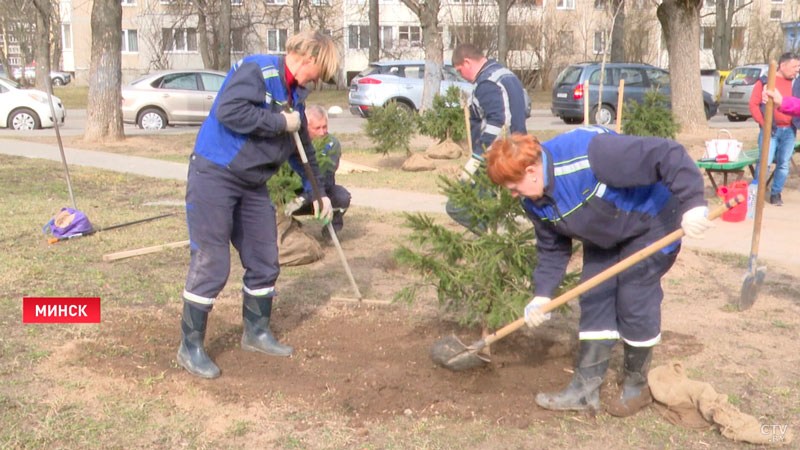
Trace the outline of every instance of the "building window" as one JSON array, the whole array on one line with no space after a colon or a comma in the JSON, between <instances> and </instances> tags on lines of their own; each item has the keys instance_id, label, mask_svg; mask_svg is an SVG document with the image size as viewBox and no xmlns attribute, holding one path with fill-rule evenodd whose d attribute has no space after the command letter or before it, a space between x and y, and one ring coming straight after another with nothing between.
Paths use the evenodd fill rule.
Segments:
<instances>
[{"instance_id":1,"label":"building window","mask_svg":"<svg viewBox=\"0 0 800 450\"><path fill-rule=\"evenodd\" d=\"M393 45L393 26L381 26L381 49L392 49Z\"/></svg>"},{"instance_id":2,"label":"building window","mask_svg":"<svg viewBox=\"0 0 800 450\"><path fill-rule=\"evenodd\" d=\"M9 65L12 66L19 66L22 64L21 61L21 57L17 56L9 56L8 59Z\"/></svg>"},{"instance_id":3,"label":"building window","mask_svg":"<svg viewBox=\"0 0 800 450\"><path fill-rule=\"evenodd\" d=\"M776 4L780 4L784 3L784 0L771 0L771 3Z\"/></svg>"},{"instance_id":4,"label":"building window","mask_svg":"<svg viewBox=\"0 0 800 450\"><path fill-rule=\"evenodd\" d=\"M267 43L268 51L276 53L282 53L286 51L285 47L287 38L287 29L271 29L267 31Z\"/></svg>"},{"instance_id":5,"label":"building window","mask_svg":"<svg viewBox=\"0 0 800 450\"><path fill-rule=\"evenodd\" d=\"M701 49L713 49L714 27L709 26L705 26L701 28Z\"/></svg>"},{"instance_id":6,"label":"building window","mask_svg":"<svg viewBox=\"0 0 800 450\"><path fill-rule=\"evenodd\" d=\"M330 1L328 0L311 0L311 5L319 7L330 6Z\"/></svg>"},{"instance_id":7,"label":"building window","mask_svg":"<svg viewBox=\"0 0 800 450\"><path fill-rule=\"evenodd\" d=\"M231 30L231 50L234 52L244 52L244 28L236 28Z\"/></svg>"},{"instance_id":8,"label":"building window","mask_svg":"<svg viewBox=\"0 0 800 450\"><path fill-rule=\"evenodd\" d=\"M782 17L782 10L778 9L772 9L770 13L770 21L781 21Z\"/></svg>"},{"instance_id":9,"label":"building window","mask_svg":"<svg viewBox=\"0 0 800 450\"><path fill-rule=\"evenodd\" d=\"M243 0L231 0L231 5L234 6L242 6L243 2Z\"/></svg>"},{"instance_id":10,"label":"building window","mask_svg":"<svg viewBox=\"0 0 800 450\"><path fill-rule=\"evenodd\" d=\"M121 0L121 5L124 6L136 6L136 0Z\"/></svg>"},{"instance_id":11,"label":"building window","mask_svg":"<svg viewBox=\"0 0 800 450\"><path fill-rule=\"evenodd\" d=\"M558 9L575 9L575 0L557 0L556 7Z\"/></svg>"},{"instance_id":12,"label":"building window","mask_svg":"<svg viewBox=\"0 0 800 450\"><path fill-rule=\"evenodd\" d=\"M121 51L124 53L134 53L138 52L138 34L137 30L127 29L122 29L122 42Z\"/></svg>"},{"instance_id":13,"label":"building window","mask_svg":"<svg viewBox=\"0 0 800 450\"><path fill-rule=\"evenodd\" d=\"M715 8L716 4L716 0L705 0L704 3L704 7L707 8Z\"/></svg>"},{"instance_id":14,"label":"building window","mask_svg":"<svg viewBox=\"0 0 800 450\"><path fill-rule=\"evenodd\" d=\"M607 0L594 0L594 8L598 10L602 10L606 9Z\"/></svg>"},{"instance_id":15,"label":"building window","mask_svg":"<svg viewBox=\"0 0 800 450\"><path fill-rule=\"evenodd\" d=\"M525 5L523 6L534 7L542 7L543 5L543 1L545 0L519 0L514 4Z\"/></svg>"},{"instance_id":16,"label":"building window","mask_svg":"<svg viewBox=\"0 0 800 450\"><path fill-rule=\"evenodd\" d=\"M264 3L268 5L285 5L287 4L287 0L264 0Z\"/></svg>"},{"instance_id":17,"label":"building window","mask_svg":"<svg viewBox=\"0 0 800 450\"><path fill-rule=\"evenodd\" d=\"M369 26L363 25L348 25L348 48L353 49L365 49L369 48Z\"/></svg>"},{"instance_id":18,"label":"building window","mask_svg":"<svg viewBox=\"0 0 800 450\"><path fill-rule=\"evenodd\" d=\"M594 54L603 54L605 50L605 45L606 37L604 31L598 31L594 33L594 41L593 48Z\"/></svg>"},{"instance_id":19,"label":"building window","mask_svg":"<svg viewBox=\"0 0 800 450\"><path fill-rule=\"evenodd\" d=\"M174 29L166 28L162 28L162 50L166 52L197 52L197 37L195 28L178 28Z\"/></svg>"},{"instance_id":20,"label":"building window","mask_svg":"<svg viewBox=\"0 0 800 450\"><path fill-rule=\"evenodd\" d=\"M72 50L71 24L67 23L63 23L61 27L62 42L62 46L64 50Z\"/></svg>"},{"instance_id":21,"label":"building window","mask_svg":"<svg viewBox=\"0 0 800 450\"><path fill-rule=\"evenodd\" d=\"M403 47L412 46L421 46L421 28L418 26L398 26L398 36L399 46Z\"/></svg>"}]
</instances>

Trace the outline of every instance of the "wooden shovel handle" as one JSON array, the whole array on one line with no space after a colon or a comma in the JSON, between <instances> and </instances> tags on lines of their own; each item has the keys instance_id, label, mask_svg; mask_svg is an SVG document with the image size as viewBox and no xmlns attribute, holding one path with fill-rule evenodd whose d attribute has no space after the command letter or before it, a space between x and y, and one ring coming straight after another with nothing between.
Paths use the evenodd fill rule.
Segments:
<instances>
[{"instance_id":1,"label":"wooden shovel handle","mask_svg":"<svg viewBox=\"0 0 800 450\"><path fill-rule=\"evenodd\" d=\"M546 313L551 311L615 276L684 236L684 230L679 228L655 242L631 255L565 293L541 306L541 313ZM525 325L525 319L522 317L487 336L481 340L482 346L487 346L501 339ZM708 218L714 220L728 210L745 201L745 196L738 195L734 198L729 200L722 206L710 212Z\"/></svg>"},{"instance_id":2,"label":"wooden shovel handle","mask_svg":"<svg viewBox=\"0 0 800 450\"><path fill-rule=\"evenodd\" d=\"M774 105L773 99L770 96L765 106L763 131L760 146L760 157L758 179L758 187L756 199L756 209L754 217L754 227L751 244L751 266L755 265L754 260L758 252L761 228L765 198L764 194L766 186L766 178L768 159L772 128ZM775 61L770 61L766 90L773 90L775 85L775 79L777 67ZM751 269L755 271L755 266Z\"/></svg>"}]
</instances>

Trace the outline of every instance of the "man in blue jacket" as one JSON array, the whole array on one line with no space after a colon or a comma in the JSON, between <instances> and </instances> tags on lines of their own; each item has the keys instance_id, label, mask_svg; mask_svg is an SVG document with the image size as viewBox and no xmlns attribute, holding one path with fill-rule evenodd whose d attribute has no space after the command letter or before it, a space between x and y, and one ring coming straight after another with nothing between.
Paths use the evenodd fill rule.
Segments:
<instances>
[{"instance_id":1,"label":"man in blue jacket","mask_svg":"<svg viewBox=\"0 0 800 450\"><path fill-rule=\"evenodd\" d=\"M583 243L583 265L581 281L585 281L675 230L681 226L688 237L699 238L712 224L707 218L708 210L703 195L703 179L693 160L679 143L667 139L617 135L603 127L584 127L567 132L541 144L529 135L516 135L496 141L488 155L488 174L492 181L509 189L512 195L521 197L523 207L535 227L538 262L533 274L534 297L525 309L525 321L531 327L548 319L539 308L550 301L563 278L571 255L573 238ZM599 390L608 366L612 346L621 338L624 342L624 377L619 394L608 405L608 412L617 416L630 416L653 401L646 381L653 348L661 339L661 279L674 262L681 247L678 241L580 296L579 351L572 380L564 390L553 394L539 393L534 400L543 408L555 410L596 410L600 409Z\"/></svg>"},{"instance_id":2,"label":"man in blue jacket","mask_svg":"<svg viewBox=\"0 0 800 450\"><path fill-rule=\"evenodd\" d=\"M331 78L338 68L338 56L334 41L320 32L303 32L292 36L286 43L287 56L251 55L237 62L229 72L209 113L198 134L194 151L190 158L186 198L187 221L191 248L191 260L183 295L182 338L177 357L178 363L194 375L205 378L217 378L221 372L203 348L208 315L227 280L230 269L230 243L236 248L245 269L243 280L243 324L242 349L289 357L294 349L276 341L270 330L270 318L276 282L279 272L275 210L265 184L287 158L298 158L293 133L299 132L313 172L318 177L318 168L304 118L304 100L308 93L307 84ZM315 214L324 221L330 220L332 211L329 199L323 196L323 207Z\"/></svg>"},{"instance_id":3,"label":"man in blue jacket","mask_svg":"<svg viewBox=\"0 0 800 450\"><path fill-rule=\"evenodd\" d=\"M464 167L461 176L461 181L468 182L478 169L484 160L484 153L496 139L504 134L519 133L526 134L526 97L523 86L517 76L493 59L489 59L474 45L466 43L458 46L453 50L452 61L455 69L467 80L475 85L469 101L469 117L472 146L471 155ZM458 206L450 199L446 205L446 211L455 221L470 229L483 231L484 225L475 222L473 218L465 208Z\"/></svg>"}]
</instances>

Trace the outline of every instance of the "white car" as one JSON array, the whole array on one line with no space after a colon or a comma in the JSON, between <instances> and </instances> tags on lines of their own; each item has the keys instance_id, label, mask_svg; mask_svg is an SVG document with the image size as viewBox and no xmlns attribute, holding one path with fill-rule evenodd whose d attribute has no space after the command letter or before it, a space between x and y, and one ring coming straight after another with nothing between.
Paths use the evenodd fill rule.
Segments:
<instances>
[{"instance_id":1,"label":"white car","mask_svg":"<svg viewBox=\"0 0 800 450\"><path fill-rule=\"evenodd\" d=\"M47 93L39 90L23 88L19 83L0 77L0 127L6 127L18 130L29 130L54 126L54 120L47 99ZM52 99L56 117L61 124L65 121L66 111L61 101L58 97L53 96Z\"/></svg>"}]
</instances>

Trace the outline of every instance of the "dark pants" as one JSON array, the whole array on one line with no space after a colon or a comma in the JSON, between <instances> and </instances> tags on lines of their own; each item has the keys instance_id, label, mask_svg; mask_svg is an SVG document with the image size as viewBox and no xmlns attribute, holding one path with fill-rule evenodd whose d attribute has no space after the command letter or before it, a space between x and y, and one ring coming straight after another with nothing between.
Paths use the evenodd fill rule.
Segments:
<instances>
[{"instance_id":1,"label":"dark pants","mask_svg":"<svg viewBox=\"0 0 800 450\"><path fill-rule=\"evenodd\" d=\"M659 342L661 329L661 304L663 297L661 278L672 266L680 250L680 242L669 246L641 261L627 270L583 294L580 299L581 313L579 327L579 339L584 340L601 340L622 338L628 344L635 347L651 347ZM583 269L581 281L585 281L664 236L666 231L652 230L645 235L638 237L610 249L604 249L584 243L584 251Z\"/></svg>"},{"instance_id":2,"label":"dark pants","mask_svg":"<svg viewBox=\"0 0 800 450\"><path fill-rule=\"evenodd\" d=\"M265 184L255 186L246 184L226 170L206 163L202 165L194 160L190 161L186 198L187 219L191 250L191 260L184 292L184 300L201 309L210 310L215 298L224 287L230 271L230 243L236 248L245 271L243 279L244 290L256 295L270 295L273 291L279 272L275 208L271 201Z\"/></svg>"},{"instance_id":3,"label":"dark pants","mask_svg":"<svg viewBox=\"0 0 800 450\"><path fill-rule=\"evenodd\" d=\"M327 190L327 195L331 202L332 207L335 209L331 223L337 235L343 227L343 216L350 204L351 200L351 195L347 189L340 185L335 185ZM313 207L312 203L313 197L309 191L301 194L305 199L307 203L301 208L296 211L293 215L309 215L313 214Z\"/></svg>"}]
</instances>

